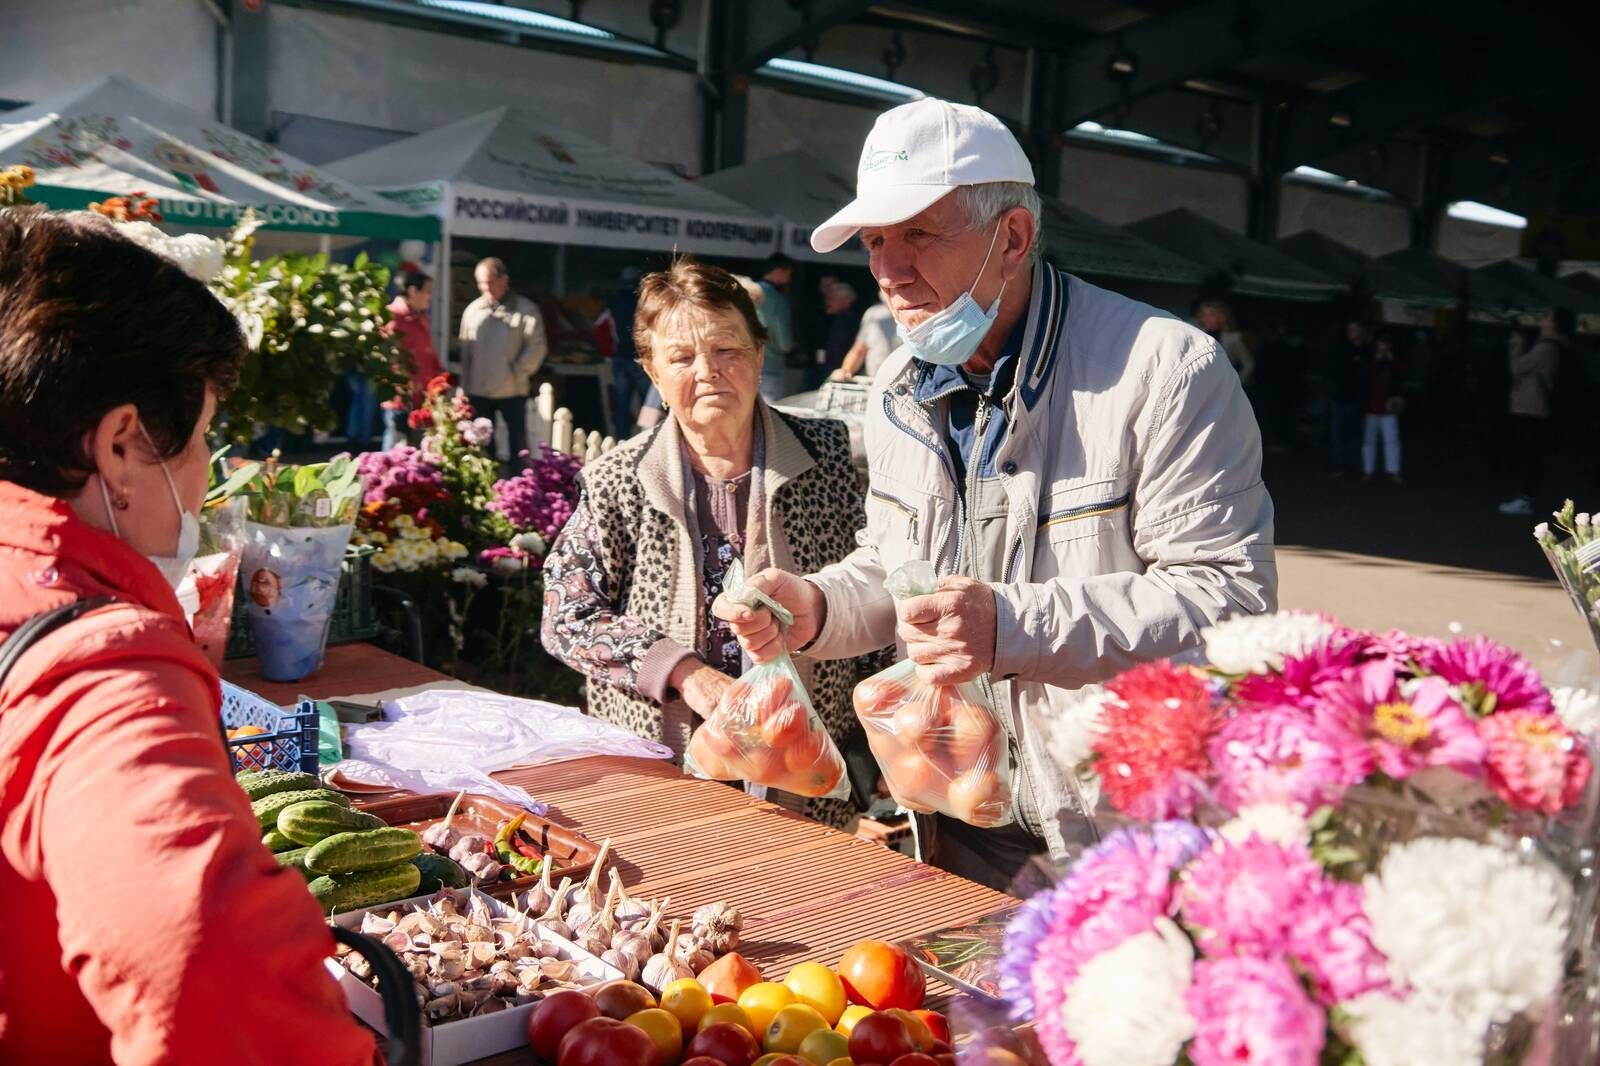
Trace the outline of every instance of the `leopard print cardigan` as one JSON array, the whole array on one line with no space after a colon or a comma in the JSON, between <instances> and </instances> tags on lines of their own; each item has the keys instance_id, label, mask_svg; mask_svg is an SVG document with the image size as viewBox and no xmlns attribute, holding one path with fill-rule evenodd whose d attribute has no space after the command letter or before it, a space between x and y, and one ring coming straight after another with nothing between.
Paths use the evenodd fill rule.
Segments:
<instances>
[{"instance_id":1,"label":"leopard print cardigan","mask_svg":"<svg viewBox=\"0 0 1600 1066\"><path fill-rule=\"evenodd\" d=\"M698 567L690 567L695 588L689 607L673 591L681 588L683 516L666 513L652 503L640 473L641 464L669 423L665 422L588 464L580 475L581 495L578 508L547 559L545 641L551 652L588 676L588 712L646 738L662 739L663 709L634 688L638 660L661 635L702 651L707 623ZM762 405L757 410L769 420L768 440L787 430L810 457L809 469L770 490L771 542L789 557L777 559L799 574L812 573L843 558L856 548L856 532L865 526L864 500L851 458L848 429L838 421L788 415ZM865 742L850 699L855 683L888 662L883 652L859 659L818 662L798 655L795 660L819 716L840 745L864 750ZM582 555L585 568L604 575L602 610L574 611L555 584L567 580L561 556ZM803 813L826 824L844 825L857 813L851 801L806 800Z\"/></svg>"}]
</instances>

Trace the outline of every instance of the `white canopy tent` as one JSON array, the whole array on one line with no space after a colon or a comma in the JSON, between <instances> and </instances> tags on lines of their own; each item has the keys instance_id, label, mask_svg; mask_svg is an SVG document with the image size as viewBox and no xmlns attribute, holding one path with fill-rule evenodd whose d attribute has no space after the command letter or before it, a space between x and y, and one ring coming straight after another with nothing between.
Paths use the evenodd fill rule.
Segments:
<instances>
[{"instance_id":1,"label":"white canopy tent","mask_svg":"<svg viewBox=\"0 0 1600 1066\"><path fill-rule=\"evenodd\" d=\"M0 116L0 165L24 164L35 169L37 182L29 197L58 210L82 209L95 202L136 193L155 199L169 228L228 229L250 209L262 220L264 229L342 236L435 240L439 232L438 222L291 156L123 78L113 76L89 88Z\"/></svg>"},{"instance_id":2,"label":"white canopy tent","mask_svg":"<svg viewBox=\"0 0 1600 1066\"><path fill-rule=\"evenodd\" d=\"M812 229L855 198L853 174L830 167L803 150L798 149L710 174L698 179L698 185L783 220L782 252L797 260L865 265L868 256L855 239L833 253L817 253L809 245Z\"/></svg>"},{"instance_id":3,"label":"white canopy tent","mask_svg":"<svg viewBox=\"0 0 1600 1066\"><path fill-rule=\"evenodd\" d=\"M449 263L451 238L459 236L596 247L688 252L743 258L763 258L775 249L778 235L776 221L676 175L526 113L502 107L330 164L332 172L443 220L445 249L441 262ZM449 285L440 285L442 304L435 322L442 335L450 320Z\"/></svg>"}]
</instances>

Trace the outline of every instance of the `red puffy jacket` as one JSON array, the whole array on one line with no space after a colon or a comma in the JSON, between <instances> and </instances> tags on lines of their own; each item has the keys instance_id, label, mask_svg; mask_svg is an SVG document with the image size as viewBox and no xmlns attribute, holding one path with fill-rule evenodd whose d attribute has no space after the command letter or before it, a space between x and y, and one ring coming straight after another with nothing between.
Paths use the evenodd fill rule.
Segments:
<instances>
[{"instance_id":1,"label":"red puffy jacket","mask_svg":"<svg viewBox=\"0 0 1600 1066\"><path fill-rule=\"evenodd\" d=\"M428 315L413 311L403 297L396 297L388 307L393 317L383 328L384 335L395 339L411 358L412 364L409 383L410 408L415 409L422 407L426 398L425 388L428 382L444 372L432 339ZM390 401L384 406L397 406L401 401Z\"/></svg>"},{"instance_id":2,"label":"red puffy jacket","mask_svg":"<svg viewBox=\"0 0 1600 1066\"><path fill-rule=\"evenodd\" d=\"M0 686L0 894L5 942L0 952L0 1062L70 1064L224 1063L365 1066L376 1060L373 1037L354 1022L338 987L322 968L333 942L298 872L280 867L265 847L247 799L234 782L218 728L220 696L217 673L192 640L174 595L157 569L120 540L81 521L65 503L0 480L0 640L34 615L91 595L121 600L65 625L30 648Z\"/></svg>"}]
</instances>

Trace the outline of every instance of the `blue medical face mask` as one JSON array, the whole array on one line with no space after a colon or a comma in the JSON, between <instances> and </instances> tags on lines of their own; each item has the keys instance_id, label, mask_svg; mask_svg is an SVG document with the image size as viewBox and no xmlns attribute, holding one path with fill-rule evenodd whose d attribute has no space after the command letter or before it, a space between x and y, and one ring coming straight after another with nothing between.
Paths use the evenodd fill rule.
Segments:
<instances>
[{"instance_id":1,"label":"blue medical face mask","mask_svg":"<svg viewBox=\"0 0 1600 1066\"><path fill-rule=\"evenodd\" d=\"M970 359L994 324L1006 285L986 312L979 306L972 295L992 254L1002 223L997 223L990 247L971 287L949 306L932 315L910 330L897 323L897 334L916 360L936 365L960 366Z\"/></svg>"}]
</instances>

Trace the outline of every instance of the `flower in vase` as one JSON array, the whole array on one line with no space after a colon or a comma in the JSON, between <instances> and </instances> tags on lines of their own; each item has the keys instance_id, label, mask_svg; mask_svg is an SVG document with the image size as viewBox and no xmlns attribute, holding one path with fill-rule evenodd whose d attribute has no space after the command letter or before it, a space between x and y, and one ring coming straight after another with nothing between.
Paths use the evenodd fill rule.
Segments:
<instances>
[{"instance_id":1,"label":"flower in vase","mask_svg":"<svg viewBox=\"0 0 1600 1066\"><path fill-rule=\"evenodd\" d=\"M1391 846L1378 871L1364 879L1364 909L1371 922L1373 944L1387 957L1394 982L1449 1006L1459 1017L1503 1023L1552 994L1561 978L1571 900L1569 887L1555 869L1538 860L1526 860L1503 848L1457 838L1420 838Z\"/></svg>"},{"instance_id":2,"label":"flower in vase","mask_svg":"<svg viewBox=\"0 0 1600 1066\"><path fill-rule=\"evenodd\" d=\"M1348 788L1362 781L1373 769L1373 755L1356 734L1324 724L1298 708L1284 707L1242 712L1227 722L1210 742L1209 755L1217 773L1217 798L1232 810L1259 803L1289 804L1304 812L1338 802Z\"/></svg>"},{"instance_id":3,"label":"flower in vase","mask_svg":"<svg viewBox=\"0 0 1600 1066\"><path fill-rule=\"evenodd\" d=\"M1117 946L1086 961L1060 1009L1062 1023L1083 1066L1170 1066L1195 1029L1185 1001L1194 962L1194 950L1189 940L1169 918L1155 918L1151 930L1132 935Z\"/></svg>"},{"instance_id":4,"label":"flower in vase","mask_svg":"<svg viewBox=\"0 0 1600 1066\"><path fill-rule=\"evenodd\" d=\"M1095 742L1096 766L1105 793L1119 810L1137 819L1156 819L1188 816L1203 798L1205 777L1210 767L1206 748L1222 721L1205 682L1193 672L1160 661L1129 670L1106 686L1115 698L1104 705L1101 712L1102 731Z\"/></svg>"},{"instance_id":5,"label":"flower in vase","mask_svg":"<svg viewBox=\"0 0 1600 1066\"><path fill-rule=\"evenodd\" d=\"M457 567L451 571L451 578L454 582L481 589L487 585L487 577L480 571L470 567Z\"/></svg>"},{"instance_id":6,"label":"flower in vase","mask_svg":"<svg viewBox=\"0 0 1600 1066\"><path fill-rule=\"evenodd\" d=\"M1220 827L1217 832L1221 839L1233 844L1241 844L1253 835L1266 842L1289 846L1306 846L1310 841L1311 829L1308 821L1299 810L1280 803L1265 803L1241 806L1235 817Z\"/></svg>"},{"instance_id":7,"label":"flower in vase","mask_svg":"<svg viewBox=\"0 0 1600 1066\"><path fill-rule=\"evenodd\" d=\"M1178 899L1184 923L1196 933L1196 942L1209 957L1237 953L1280 954L1286 951L1303 906L1313 897L1324 876L1303 845L1286 846L1252 838L1240 844L1221 843L1197 857L1179 874Z\"/></svg>"},{"instance_id":8,"label":"flower in vase","mask_svg":"<svg viewBox=\"0 0 1600 1066\"><path fill-rule=\"evenodd\" d=\"M1239 1066L1243 1064L1269 1064L1273 1066L1317 1066L1326 1036L1326 1014L1310 1000L1292 969L1283 960L1254 957L1230 957L1201 960L1194 968L1194 978L1186 998L1197 1029L1187 1051L1194 1066Z\"/></svg>"},{"instance_id":9,"label":"flower in vase","mask_svg":"<svg viewBox=\"0 0 1600 1066\"><path fill-rule=\"evenodd\" d=\"M1364 892L1360 885L1324 879L1300 909L1299 919L1290 933L1289 952L1309 978L1318 1001L1329 1007L1368 993L1392 989L1386 958L1372 945L1370 921L1364 911Z\"/></svg>"},{"instance_id":10,"label":"flower in vase","mask_svg":"<svg viewBox=\"0 0 1600 1066\"><path fill-rule=\"evenodd\" d=\"M462 419L456 423L457 430L464 442L472 447L483 447L493 440L495 431L494 422L490 419L480 417L472 420Z\"/></svg>"},{"instance_id":11,"label":"flower in vase","mask_svg":"<svg viewBox=\"0 0 1600 1066\"><path fill-rule=\"evenodd\" d=\"M1300 654L1286 657L1281 671L1261 675L1253 674L1242 679L1237 686L1234 697L1243 704L1253 706L1292 706L1308 708L1315 706L1327 688L1344 682L1357 663L1361 648L1357 642L1341 638L1336 635Z\"/></svg>"},{"instance_id":12,"label":"flower in vase","mask_svg":"<svg viewBox=\"0 0 1600 1066\"><path fill-rule=\"evenodd\" d=\"M1343 1034L1361 1054L1365 1066L1437 1066L1442 1063L1458 1066L1475 1066L1483 1061L1483 1032L1486 1022L1463 1020L1447 1007L1416 994L1401 998L1373 992L1340 1005L1344 1015Z\"/></svg>"},{"instance_id":13,"label":"flower in vase","mask_svg":"<svg viewBox=\"0 0 1600 1066\"><path fill-rule=\"evenodd\" d=\"M1296 611L1281 611L1270 615L1243 616L1223 622L1202 631L1206 655L1212 666L1226 674L1261 674L1281 670L1287 657L1302 655L1315 646L1327 640L1338 628L1334 622L1320 615Z\"/></svg>"},{"instance_id":14,"label":"flower in vase","mask_svg":"<svg viewBox=\"0 0 1600 1066\"><path fill-rule=\"evenodd\" d=\"M1318 720L1366 739L1375 757L1378 769L1398 781L1429 767L1449 768L1473 778L1481 777L1486 748L1474 723L1455 698L1455 689L1438 677L1402 681L1395 660L1383 659L1364 663L1345 684L1329 687L1314 713Z\"/></svg>"},{"instance_id":15,"label":"flower in vase","mask_svg":"<svg viewBox=\"0 0 1600 1066\"><path fill-rule=\"evenodd\" d=\"M1585 689L1568 687L1559 687L1551 690L1550 695L1557 715L1571 731L1578 735L1592 738L1600 735L1600 693L1593 693Z\"/></svg>"},{"instance_id":16,"label":"flower in vase","mask_svg":"<svg viewBox=\"0 0 1600 1066\"><path fill-rule=\"evenodd\" d=\"M1515 807L1555 814L1578 803L1592 769L1589 756L1580 740L1556 716L1525 709L1496 713L1478 721L1477 729L1487 748L1487 783L1499 796Z\"/></svg>"},{"instance_id":17,"label":"flower in vase","mask_svg":"<svg viewBox=\"0 0 1600 1066\"><path fill-rule=\"evenodd\" d=\"M1549 694L1536 670L1518 652L1480 636L1441 645L1420 664L1426 672L1437 675L1459 688L1469 710L1480 716L1516 709L1525 709L1551 714L1553 708Z\"/></svg>"}]
</instances>

